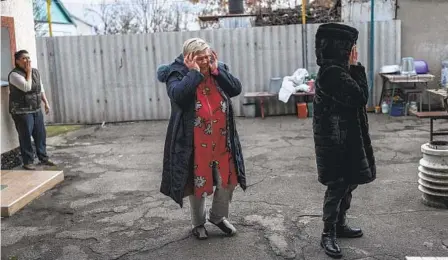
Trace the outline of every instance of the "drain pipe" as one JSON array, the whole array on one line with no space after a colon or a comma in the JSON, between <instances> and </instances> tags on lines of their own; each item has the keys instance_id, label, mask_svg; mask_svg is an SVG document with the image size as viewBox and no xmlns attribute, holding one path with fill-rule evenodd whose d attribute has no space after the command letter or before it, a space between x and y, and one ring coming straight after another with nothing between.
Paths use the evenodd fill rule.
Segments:
<instances>
[{"instance_id":1,"label":"drain pipe","mask_svg":"<svg viewBox=\"0 0 448 260\"><path fill-rule=\"evenodd\" d=\"M374 32L375 28L374 19L374 0L371 0L371 13L370 34L370 57L369 61L370 63L369 65L370 69L369 82L370 80L369 97L369 108L372 108L373 104L373 96L372 96L374 84L374 37L375 33Z\"/></svg>"}]
</instances>

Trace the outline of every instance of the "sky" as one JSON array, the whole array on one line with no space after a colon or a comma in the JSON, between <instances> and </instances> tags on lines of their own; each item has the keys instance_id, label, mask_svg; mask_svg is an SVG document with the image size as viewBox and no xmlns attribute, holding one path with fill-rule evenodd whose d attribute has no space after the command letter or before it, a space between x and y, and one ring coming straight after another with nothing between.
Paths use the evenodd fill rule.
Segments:
<instances>
[{"instance_id":1,"label":"sky","mask_svg":"<svg viewBox=\"0 0 448 260\"><path fill-rule=\"evenodd\" d=\"M53 0L62 2L65 7L71 14L93 25L97 25L101 23L98 16L93 13L88 11L89 8L93 9L97 9L102 3L108 4L112 4L116 3L116 0ZM169 1L179 3L184 3L192 8L192 11L198 8L193 5L185 0L167 0ZM188 26L190 30L199 30L199 24L193 24ZM127 4L132 5L134 1L130 0L120 0L120 4Z\"/></svg>"},{"instance_id":2,"label":"sky","mask_svg":"<svg viewBox=\"0 0 448 260\"><path fill-rule=\"evenodd\" d=\"M94 9L98 7L101 3L106 3L114 4L117 0L53 0L62 2L68 11L73 15L93 25L98 25L100 22L97 16L91 12L88 12L88 8L92 8ZM178 3L184 3L191 8L191 12L197 11L200 7L200 5L193 5L186 0L167 0L172 1ZM188 26L188 30L198 30L200 24L194 23ZM301 2L301 0L288 0L292 6ZM125 3L132 4L133 0L120 0L121 3Z\"/></svg>"}]
</instances>

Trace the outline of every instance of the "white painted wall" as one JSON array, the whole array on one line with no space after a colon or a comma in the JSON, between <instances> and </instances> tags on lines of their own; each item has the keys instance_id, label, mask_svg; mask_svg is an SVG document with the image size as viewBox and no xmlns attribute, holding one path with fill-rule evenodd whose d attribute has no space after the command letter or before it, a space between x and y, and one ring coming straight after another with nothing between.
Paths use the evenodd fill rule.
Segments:
<instances>
[{"instance_id":1,"label":"white painted wall","mask_svg":"<svg viewBox=\"0 0 448 260\"><path fill-rule=\"evenodd\" d=\"M75 20L75 21L77 25L76 29L77 31L77 35L95 35L95 33L94 28L82 22Z\"/></svg>"},{"instance_id":2,"label":"white painted wall","mask_svg":"<svg viewBox=\"0 0 448 260\"><path fill-rule=\"evenodd\" d=\"M72 24L53 24L52 26L52 30L53 36L73 36L78 35L77 28ZM49 30L48 23L43 23L41 27L38 29L44 34L40 36L49 36Z\"/></svg>"},{"instance_id":3,"label":"white painted wall","mask_svg":"<svg viewBox=\"0 0 448 260\"><path fill-rule=\"evenodd\" d=\"M32 0L8 0L4 1L0 1L1 16L14 17L16 48L17 50L24 49L28 50L31 56L33 67L37 67L35 35L34 34L34 28L32 4ZM18 142L16 130L8 109L9 96L9 88L4 86L1 90L1 115L0 120L1 142L1 153L8 151L14 148L18 147Z\"/></svg>"},{"instance_id":4,"label":"white painted wall","mask_svg":"<svg viewBox=\"0 0 448 260\"><path fill-rule=\"evenodd\" d=\"M436 88L440 82L441 76L442 60L448 60L448 0L399 0L400 7L398 10L398 19L402 20L402 47L403 57L414 57L414 59L421 59L426 61L429 67L430 73L436 76L436 80L429 84L429 88ZM440 104L440 99L434 98L432 104ZM424 95L425 100L426 102L426 95Z\"/></svg>"},{"instance_id":5,"label":"white painted wall","mask_svg":"<svg viewBox=\"0 0 448 260\"><path fill-rule=\"evenodd\" d=\"M341 7L341 18L343 22L369 22L371 18L371 0L342 0ZM380 0L374 2L375 6L374 21L387 21L395 19L396 0Z\"/></svg>"}]
</instances>

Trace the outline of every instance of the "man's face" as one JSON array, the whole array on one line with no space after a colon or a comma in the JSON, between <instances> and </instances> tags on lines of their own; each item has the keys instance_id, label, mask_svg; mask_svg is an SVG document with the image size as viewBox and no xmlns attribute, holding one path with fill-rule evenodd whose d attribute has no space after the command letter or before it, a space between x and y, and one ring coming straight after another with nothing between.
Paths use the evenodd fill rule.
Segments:
<instances>
[{"instance_id":1,"label":"man's face","mask_svg":"<svg viewBox=\"0 0 448 260\"><path fill-rule=\"evenodd\" d=\"M23 53L20 57L20 58L16 60L16 63L20 68L25 69L26 65L28 61L31 61L30 57L28 53Z\"/></svg>"}]
</instances>

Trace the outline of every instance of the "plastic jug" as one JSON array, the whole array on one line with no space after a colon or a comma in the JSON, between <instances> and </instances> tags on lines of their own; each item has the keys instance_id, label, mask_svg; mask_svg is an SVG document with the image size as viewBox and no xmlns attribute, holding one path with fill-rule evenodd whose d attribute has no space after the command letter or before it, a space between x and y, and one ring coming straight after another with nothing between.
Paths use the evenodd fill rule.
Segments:
<instances>
[{"instance_id":1,"label":"plastic jug","mask_svg":"<svg viewBox=\"0 0 448 260\"><path fill-rule=\"evenodd\" d=\"M388 106L387 102L384 101L381 106L382 113L384 114L388 114L389 112L389 104Z\"/></svg>"},{"instance_id":2,"label":"plastic jug","mask_svg":"<svg viewBox=\"0 0 448 260\"><path fill-rule=\"evenodd\" d=\"M406 58L402 58L401 70L401 74L404 75L416 75L415 65L414 63L414 59L411 57L404 57Z\"/></svg>"},{"instance_id":3,"label":"plastic jug","mask_svg":"<svg viewBox=\"0 0 448 260\"><path fill-rule=\"evenodd\" d=\"M448 60L446 60L442 62L441 80L442 89L443 88L448 89Z\"/></svg>"},{"instance_id":4,"label":"plastic jug","mask_svg":"<svg viewBox=\"0 0 448 260\"><path fill-rule=\"evenodd\" d=\"M417 102L413 101L411 103L410 101L409 111L412 112L418 112Z\"/></svg>"}]
</instances>

